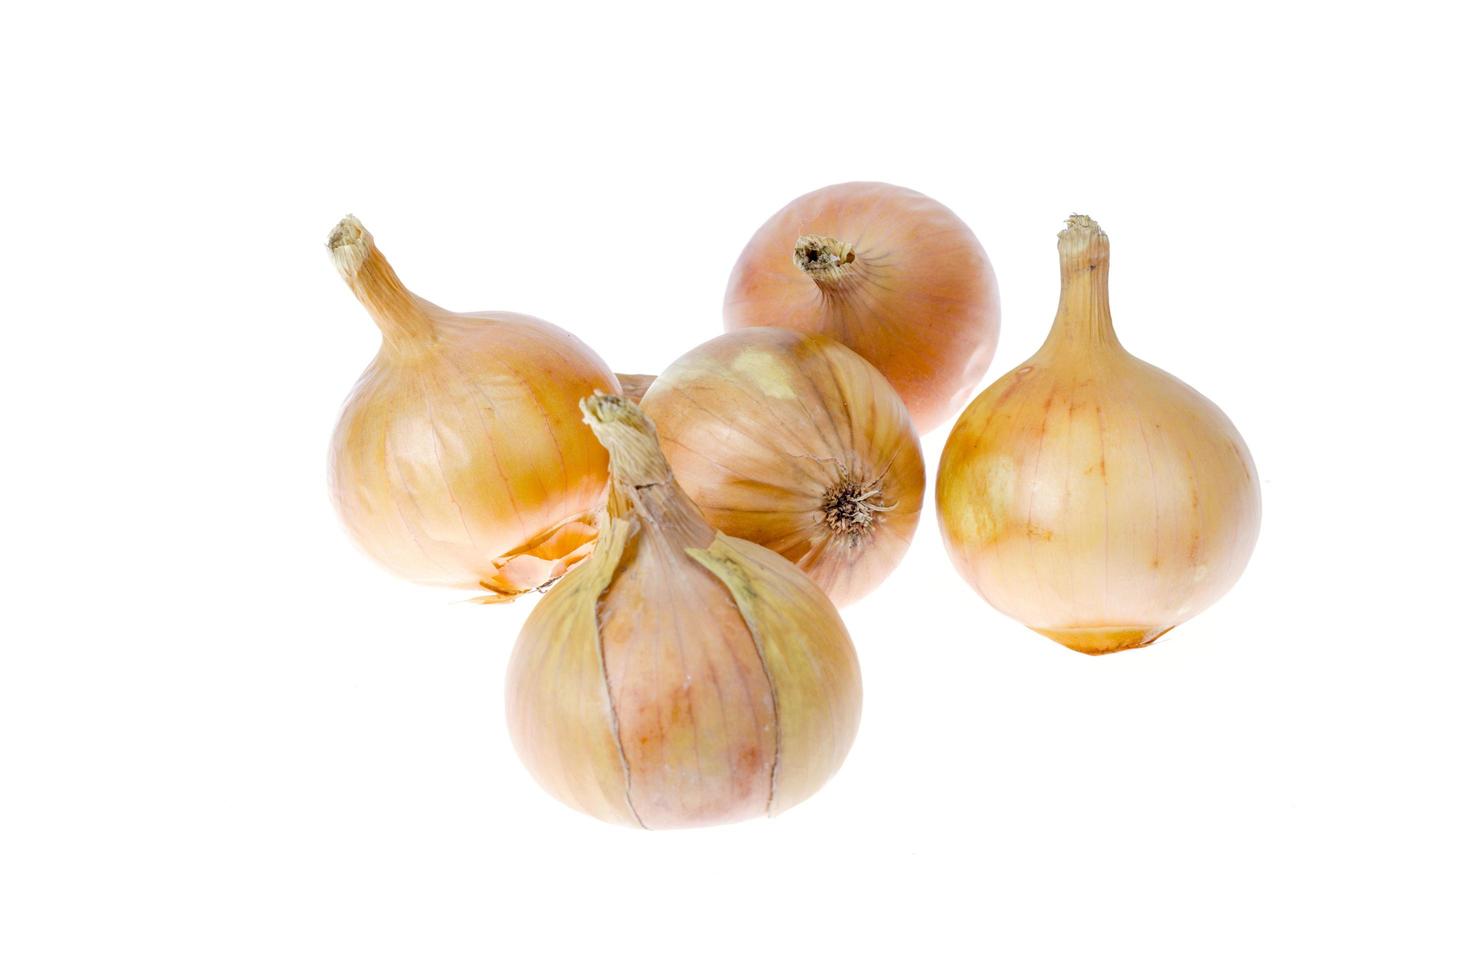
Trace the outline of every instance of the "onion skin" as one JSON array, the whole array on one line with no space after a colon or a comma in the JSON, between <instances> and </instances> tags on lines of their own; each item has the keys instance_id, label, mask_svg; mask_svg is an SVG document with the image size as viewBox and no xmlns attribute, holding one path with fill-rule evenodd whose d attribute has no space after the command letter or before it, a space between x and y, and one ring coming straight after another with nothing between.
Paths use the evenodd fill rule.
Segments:
<instances>
[{"instance_id":1,"label":"onion skin","mask_svg":"<svg viewBox=\"0 0 1480 980\"><path fill-rule=\"evenodd\" d=\"M1236 428L1214 404L1177 378L1127 353L1115 336L1108 303L1109 241L1096 223L1077 215L1060 235L1062 290L1059 312L1047 341L1033 357L989 387L961 414L945 445L937 482L937 509L946 547L959 572L997 609L1072 649L1096 655L1145 645L1209 606L1233 585L1250 559L1260 524L1260 495L1254 463Z\"/></svg>"},{"instance_id":2,"label":"onion skin","mask_svg":"<svg viewBox=\"0 0 1480 980\"><path fill-rule=\"evenodd\" d=\"M335 228L328 245L336 266L383 333L383 345L347 399L332 439L329 465L332 500L353 538L378 562L400 576L422 584L487 590L486 601L502 601L544 584L590 552L606 478L606 453L582 422L575 403L593 389L617 391L617 379L591 350L575 337L544 321L516 313L453 314L407 291L362 225L351 216Z\"/></svg>"},{"instance_id":3,"label":"onion skin","mask_svg":"<svg viewBox=\"0 0 1480 980\"><path fill-rule=\"evenodd\" d=\"M954 415L986 372L996 348L1000 319L999 291L990 260L972 231L949 208L918 192L883 183L857 182L829 186L795 199L765 223L744 248L732 272L723 308L726 331L762 325L827 335L853 349L880 370L903 398L919 432L928 432Z\"/></svg>"},{"instance_id":4,"label":"onion skin","mask_svg":"<svg viewBox=\"0 0 1480 980\"><path fill-rule=\"evenodd\" d=\"M656 379L654 375L617 373L622 395L639 404L649 388Z\"/></svg>"},{"instance_id":5,"label":"onion skin","mask_svg":"<svg viewBox=\"0 0 1480 980\"><path fill-rule=\"evenodd\" d=\"M573 808L609 822L651 829L700 826L780 813L814 793L840 766L855 736L861 708L861 685L856 655L838 613L818 588L788 561L760 546L714 532L680 489L660 452L650 421L627 399L599 394L583 401L594 428L613 456L610 510L591 557L557 583L537 604L516 643L506 687L508 725L517 754L547 791Z\"/></svg>"},{"instance_id":6,"label":"onion skin","mask_svg":"<svg viewBox=\"0 0 1480 980\"><path fill-rule=\"evenodd\" d=\"M925 471L919 441L905 405L879 371L854 352L825 336L772 328L754 328L716 337L683 356L654 381L640 404L657 426L662 448L680 483L715 529L767 547L794 562L841 607L874 589L904 557L918 523L925 487Z\"/></svg>"}]
</instances>

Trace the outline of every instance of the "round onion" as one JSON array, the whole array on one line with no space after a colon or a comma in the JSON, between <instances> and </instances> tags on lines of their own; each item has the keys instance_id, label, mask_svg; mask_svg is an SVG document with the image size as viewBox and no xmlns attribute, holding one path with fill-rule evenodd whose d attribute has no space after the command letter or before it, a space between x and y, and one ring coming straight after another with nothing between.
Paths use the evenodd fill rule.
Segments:
<instances>
[{"instance_id":1,"label":"round onion","mask_svg":"<svg viewBox=\"0 0 1480 980\"><path fill-rule=\"evenodd\" d=\"M927 432L953 416L988 369L998 339L1000 308L996 279L989 258L969 228L947 207L916 191L881 183L845 183L816 190L788 204L756 232L733 268L723 308L726 330L765 325L824 334L849 346L879 369L901 395L919 431Z\"/></svg>"},{"instance_id":2,"label":"round onion","mask_svg":"<svg viewBox=\"0 0 1480 980\"><path fill-rule=\"evenodd\" d=\"M662 447L680 484L715 529L768 547L798 564L839 606L855 600L876 587L902 559L918 523L926 478L919 441L903 402L876 369L854 352L827 337L759 327L717 337L684 355L654 381L640 403L657 427Z\"/></svg>"},{"instance_id":3,"label":"round onion","mask_svg":"<svg viewBox=\"0 0 1480 980\"><path fill-rule=\"evenodd\" d=\"M537 603L517 639L506 677L506 716L516 752L541 785L566 804L605 821L649 829L701 826L781 813L815 793L842 764L858 730L862 692L858 661L844 624L825 595L796 567L764 547L714 531L684 493L664 460L651 422L626 398L598 394L581 402L597 435L611 453L609 512L592 555Z\"/></svg>"},{"instance_id":4,"label":"round onion","mask_svg":"<svg viewBox=\"0 0 1480 980\"><path fill-rule=\"evenodd\" d=\"M1210 605L1233 585L1249 560L1260 525L1260 496L1253 461L1238 431L1213 403L1175 377L1127 353L1115 336L1108 301L1109 241L1095 222L1076 215L1059 237L1062 289L1059 310L1048 339L1033 357L984 391L962 415L947 440L937 478L937 508L947 549L958 570L993 606L1039 632L1082 653L1106 653L1145 645Z\"/></svg>"},{"instance_id":5,"label":"round onion","mask_svg":"<svg viewBox=\"0 0 1480 980\"><path fill-rule=\"evenodd\" d=\"M508 598L550 581L588 553L595 536L594 512L602 501L607 465L606 453L582 421L578 400L596 390L617 391L618 381L597 356L574 336L540 319L515 313L453 314L407 291L361 223L349 216L334 229L328 245L335 265L383 333L382 347L349 396L333 436L329 463L333 501L353 537L372 557L397 574L419 583L487 589L491 599Z\"/></svg>"}]
</instances>

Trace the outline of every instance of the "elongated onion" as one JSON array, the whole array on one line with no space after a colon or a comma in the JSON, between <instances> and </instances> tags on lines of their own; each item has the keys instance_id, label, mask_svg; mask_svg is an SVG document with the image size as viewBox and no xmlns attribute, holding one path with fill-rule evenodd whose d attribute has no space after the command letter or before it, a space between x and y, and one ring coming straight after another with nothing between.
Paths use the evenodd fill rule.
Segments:
<instances>
[{"instance_id":1,"label":"elongated onion","mask_svg":"<svg viewBox=\"0 0 1480 980\"><path fill-rule=\"evenodd\" d=\"M696 826L779 813L812 794L840 766L854 738L862 704L857 660L844 626L826 596L789 562L763 547L715 532L679 487L662 455L651 422L626 398L596 394L581 404L612 460L609 514L592 556L554 586L536 606L517 640L506 687L508 723L517 753L547 791L576 809L608 821L649 828Z\"/></svg>"},{"instance_id":2,"label":"elongated onion","mask_svg":"<svg viewBox=\"0 0 1480 980\"><path fill-rule=\"evenodd\" d=\"M903 402L880 373L857 354L826 336L758 327L716 337L681 357L653 383L640 404L656 425L663 449L680 483L714 528L768 547L793 561L842 606L874 588L901 560L917 526L926 478L919 442Z\"/></svg>"},{"instance_id":3,"label":"elongated onion","mask_svg":"<svg viewBox=\"0 0 1480 980\"><path fill-rule=\"evenodd\" d=\"M1104 653L1145 645L1210 605L1235 583L1251 555L1260 521L1260 495L1252 459L1238 431L1216 406L1185 383L1125 352L1112 327L1107 290L1109 243L1097 223L1076 215L1059 237L1062 285L1059 309L1048 339L1033 357L984 391L962 415L947 440L938 475L937 506L947 548L960 573L996 608L1054 640L1085 653Z\"/></svg>"},{"instance_id":4,"label":"elongated onion","mask_svg":"<svg viewBox=\"0 0 1480 980\"><path fill-rule=\"evenodd\" d=\"M606 455L575 410L578 398L594 389L617 391L617 380L596 355L573 336L542 320L514 313L452 314L407 291L361 223L349 216L333 230L328 245L336 267L383 333L383 344L347 400L332 440L330 464L332 498L352 535L375 560L403 577L426 584L487 589L491 600L511 597L555 578L590 551L606 475Z\"/></svg>"},{"instance_id":5,"label":"elongated onion","mask_svg":"<svg viewBox=\"0 0 1480 980\"><path fill-rule=\"evenodd\" d=\"M732 272L723 309L726 330L765 325L827 335L847 345L879 369L903 398L920 432L927 432L954 415L986 372L997 344L1000 310L996 278L987 255L970 229L948 208L921 193L886 184L858 182L825 187L794 200L765 223L745 247Z\"/></svg>"}]
</instances>

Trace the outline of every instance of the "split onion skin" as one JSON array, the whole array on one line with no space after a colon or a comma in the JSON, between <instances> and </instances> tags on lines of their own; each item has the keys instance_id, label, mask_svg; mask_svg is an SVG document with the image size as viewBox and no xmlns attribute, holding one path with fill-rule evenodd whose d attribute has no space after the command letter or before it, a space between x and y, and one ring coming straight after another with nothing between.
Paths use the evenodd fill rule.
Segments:
<instances>
[{"instance_id":1,"label":"split onion skin","mask_svg":"<svg viewBox=\"0 0 1480 980\"><path fill-rule=\"evenodd\" d=\"M682 356L651 384L640 403L657 427L662 447L681 485L713 528L767 547L794 562L841 607L872 591L902 560L918 524L925 487L925 470L919 441L905 405L879 371L847 347L823 335L757 327L716 337Z\"/></svg>"},{"instance_id":2,"label":"split onion skin","mask_svg":"<svg viewBox=\"0 0 1480 980\"><path fill-rule=\"evenodd\" d=\"M650 421L626 398L595 394L582 403L613 460L608 516L591 557L558 582L535 606L516 643L506 682L507 720L517 754L546 790L571 807L608 822L650 829L703 826L780 813L814 793L841 765L855 736L861 711L861 682L856 655L843 623L826 596L791 563L763 547L715 532L679 487L662 456Z\"/></svg>"},{"instance_id":3,"label":"split onion skin","mask_svg":"<svg viewBox=\"0 0 1480 980\"><path fill-rule=\"evenodd\" d=\"M349 216L334 229L328 247L337 268L383 333L383 345L348 397L332 439L329 464L332 500L351 535L378 563L410 581L437 586L485 589L485 601L502 601L549 582L590 552L606 481L607 455L580 418L577 400L594 389L616 391L619 382L598 356L574 336L533 316L503 312L460 314L447 311L407 291L362 224Z\"/></svg>"},{"instance_id":4,"label":"split onion skin","mask_svg":"<svg viewBox=\"0 0 1480 980\"><path fill-rule=\"evenodd\" d=\"M1034 356L989 387L963 413L947 439L937 478L937 509L946 548L958 571L993 607L1077 652L1100 654L1143 646L1210 606L1234 584L1251 556L1260 523L1261 503L1255 465L1239 432L1217 406L1182 381L1126 352L1115 335L1108 302L1109 243L1097 223L1076 215L1060 235L1062 290L1059 310L1048 339Z\"/></svg>"},{"instance_id":5,"label":"split onion skin","mask_svg":"<svg viewBox=\"0 0 1480 980\"><path fill-rule=\"evenodd\" d=\"M825 187L794 200L766 222L744 248L731 274L723 307L726 331L764 325L826 335L850 347L879 369L904 400L920 433L928 432L953 417L986 372L996 349L1000 318L998 286L990 260L972 231L947 207L918 192L883 183L855 182Z\"/></svg>"}]
</instances>

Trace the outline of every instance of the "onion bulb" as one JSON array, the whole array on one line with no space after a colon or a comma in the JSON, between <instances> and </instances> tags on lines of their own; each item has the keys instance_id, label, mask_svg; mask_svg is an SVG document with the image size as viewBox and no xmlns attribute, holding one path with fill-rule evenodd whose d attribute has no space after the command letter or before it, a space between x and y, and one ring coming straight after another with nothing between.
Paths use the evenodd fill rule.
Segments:
<instances>
[{"instance_id":1,"label":"onion bulb","mask_svg":"<svg viewBox=\"0 0 1480 980\"><path fill-rule=\"evenodd\" d=\"M947 549L961 575L998 610L1074 650L1096 654L1143 646L1205 609L1232 586L1250 558L1260 523L1260 495L1253 461L1238 431L1216 406L1182 381L1125 352L1112 327L1107 290L1109 243L1097 224L1085 216L1073 216L1059 236L1061 300L1049 338L1033 357L988 388L964 411L947 440L937 479L937 507Z\"/></svg>"},{"instance_id":2,"label":"onion bulb","mask_svg":"<svg viewBox=\"0 0 1480 980\"><path fill-rule=\"evenodd\" d=\"M781 812L811 795L839 767L854 739L862 704L857 658L842 621L825 595L791 563L758 545L714 531L674 480L649 419L627 398L597 394L580 403L594 431L611 455L609 513L590 558L557 583L535 606L516 643L506 685L507 715L514 746L527 767L549 792L575 809L610 822L654 829L712 824Z\"/></svg>"},{"instance_id":3,"label":"onion bulb","mask_svg":"<svg viewBox=\"0 0 1480 980\"><path fill-rule=\"evenodd\" d=\"M592 389L617 390L617 380L597 356L575 337L544 321L516 313L453 314L407 291L360 221L348 216L333 230L328 245L334 264L382 332L382 347L349 396L333 436L330 458L331 496L352 537L378 562L405 578L425 584L487 589L489 602L505 599L546 583L589 552L606 477L606 453L583 424L575 404Z\"/></svg>"},{"instance_id":4,"label":"onion bulb","mask_svg":"<svg viewBox=\"0 0 1480 980\"><path fill-rule=\"evenodd\" d=\"M723 308L726 330L764 325L824 334L847 345L879 369L903 398L920 433L929 431L953 416L986 372L997 344L1000 310L996 278L987 255L970 229L948 208L921 193L882 183L857 182L829 186L798 198L769 219L752 237L732 271Z\"/></svg>"},{"instance_id":5,"label":"onion bulb","mask_svg":"<svg viewBox=\"0 0 1480 980\"><path fill-rule=\"evenodd\" d=\"M640 404L656 425L662 447L681 485L711 525L722 532L760 544L795 562L840 606L873 589L902 559L918 523L926 478L919 442L904 404L882 375L861 357L829 337L759 327L716 337L681 357L654 382Z\"/></svg>"}]
</instances>

